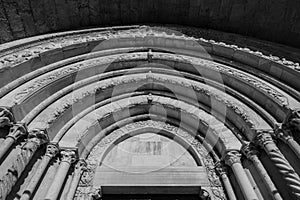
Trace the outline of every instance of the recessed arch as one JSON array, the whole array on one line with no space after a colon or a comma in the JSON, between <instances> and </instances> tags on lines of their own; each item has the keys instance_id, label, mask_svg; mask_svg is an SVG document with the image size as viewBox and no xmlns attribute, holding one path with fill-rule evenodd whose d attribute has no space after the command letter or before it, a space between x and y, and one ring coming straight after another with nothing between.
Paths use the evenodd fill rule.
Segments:
<instances>
[{"instance_id":1,"label":"recessed arch","mask_svg":"<svg viewBox=\"0 0 300 200\"><path fill-rule=\"evenodd\" d=\"M191 145L190 141L188 141L183 137L178 134L174 134L174 132L159 128L160 127L155 127L155 123L154 122L152 127L150 123L149 124L149 125L130 131L122 136L121 133L118 137L109 144L100 157L100 161L99 165L102 165L101 164L107 155L112 149L115 146L129 138L139 135L147 133L151 133L166 137L174 141L186 149L193 158L199 167L203 165L203 161L201 161L202 157L199 152L195 148L195 147ZM130 127L131 124L126 125ZM194 139L197 140L196 136ZM158 122L156 125L159 124ZM140 122L143 123L143 121Z\"/></svg>"}]
</instances>

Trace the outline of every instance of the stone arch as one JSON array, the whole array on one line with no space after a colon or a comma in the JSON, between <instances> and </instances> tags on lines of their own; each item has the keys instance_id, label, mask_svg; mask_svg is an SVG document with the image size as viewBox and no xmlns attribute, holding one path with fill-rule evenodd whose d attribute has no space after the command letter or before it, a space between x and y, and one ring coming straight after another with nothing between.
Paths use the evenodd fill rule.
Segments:
<instances>
[{"instance_id":1,"label":"stone arch","mask_svg":"<svg viewBox=\"0 0 300 200\"><path fill-rule=\"evenodd\" d=\"M84 160L102 137L130 123L148 120L162 121L181 128L201 140L207 141L213 155L210 169L226 186L226 192L230 199L238 198L253 199L261 198L281 200L282 198L300 198L299 157L299 138L293 122L297 121L299 104L299 75L297 63L269 55L269 53L290 52L285 54L295 58L295 52L277 46L262 52L201 38L175 34L171 31L160 30L143 26L83 30L70 33L51 34L14 42L0 47L0 133L0 140L5 140L0 147L0 191L0 195L3 199L11 192L21 188L18 195L27 198L72 199L82 172ZM41 162L31 163L37 151L41 153L43 146L48 146ZM219 73L223 83L217 82L213 73ZM224 124L221 110L222 106L226 108ZM165 89L166 85L172 89L180 98ZM121 88L112 99L113 88ZM36 185L40 180L47 190ZM132 91L136 83L143 86ZM93 119L83 126L82 122L87 119ZM187 91L192 91L196 98L190 96ZM154 106L154 112L149 112L150 106ZM163 114L159 108L164 108L167 112ZM97 118L88 118L97 113ZM274 143L279 139L286 142ZM272 171L271 178L266 170ZM212 99L216 107L212 109ZM45 177L38 176L45 173ZM263 153L260 157L257 152ZM72 174L72 179L67 176Z\"/></svg>"},{"instance_id":2,"label":"stone arch","mask_svg":"<svg viewBox=\"0 0 300 200\"><path fill-rule=\"evenodd\" d=\"M81 196L87 195L91 191L93 191L93 180L96 168L106 152L109 151L110 146L116 142L122 141L124 136L127 137L128 135L132 136L132 134L141 134L145 131L151 129L155 129L157 134L165 134L173 137L173 139L180 140L188 145L191 151L195 151L194 158L197 159L202 159L197 161L201 163L205 168L208 174L209 186L208 188L205 187L213 197L215 199L221 199L225 198L224 190L222 187L220 182L216 178L217 176L216 171L211 168L211 163L216 162L214 158L211 154L212 149L206 144L203 138L199 137L195 137L193 134L167 123L158 121L154 121L150 119L151 120L133 122L126 125L122 126L118 129L113 130L110 134L106 134L105 138L97 139L96 145L92 148L87 157L86 161L88 164L88 171L83 175L82 180L85 184L78 188L79 198L84 198ZM159 130L164 132L159 133Z\"/></svg>"}]
</instances>

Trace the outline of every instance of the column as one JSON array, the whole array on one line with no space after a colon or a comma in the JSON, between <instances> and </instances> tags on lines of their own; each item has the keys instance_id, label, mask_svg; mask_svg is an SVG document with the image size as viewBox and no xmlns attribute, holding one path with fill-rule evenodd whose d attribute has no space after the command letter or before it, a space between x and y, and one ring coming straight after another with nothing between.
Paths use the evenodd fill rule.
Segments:
<instances>
[{"instance_id":1,"label":"column","mask_svg":"<svg viewBox=\"0 0 300 200\"><path fill-rule=\"evenodd\" d=\"M74 174L73 177L70 188L69 189L66 199L67 200L73 200L78 185L83 172L86 170L86 162L82 159L80 159L77 164L75 168Z\"/></svg>"},{"instance_id":2,"label":"column","mask_svg":"<svg viewBox=\"0 0 300 200\"><path fill-rule=\"evenodd\" d=\"M299 159L300 159L300 145L294 140L293 135L294 134L298 134L300 133L299 128L298 129L296 125L298 122L298 126L300 126L300 118L290 119L289 117L288 120L280 126L275 130L275 137L281 140L287 144L289 146Z\"/></svg>"},{"instance_id":3,"label":"column","mask_svg":"<svg viewBox=\"0 0 300 200\"><path fill-rule=\"evenodd\" d=\"M77 154L76 150L72 149L65 149L60 151L60 153L62 157L61 160L59 167L55 176L50 187L49 188L45 198L45 200L57 200L59 194L63 186L64 181L67 175L72 163L74 163L76 160Z\"/></svg>"},{"instance_id":4,"label":"column","mask_svg":"<svg viewBox=\"0 0 300 200\"><path fill-rule=\"evenodd\" d=\"M245 199L246 200L258 200L258 198L245 172L240 160L241 156L241 154L236 150L232 150L228 152L227 152L224 158L225 164L226 164L231 167L231 168L240 187L242 192Z\"/></svg>"},{"instance_id":5,"label":"column","mask_svg":"<svg viewBox=\"0 0 300 200\"><path fill-rule=\"evenodd\" d=\"M270 131L259 131L254 141L255 143L263 148L268 155L271 160L278 170L282 177L286 182L286 184L295 198L296 199L300 199L300 178L289 163L284 156L280 151L274 142L271 135L274 132Z\"/></svg>"},{"instance_id":6,"label":"column","mask_svg":"<svg viewBox=\"0 0 300 200\"><path fill-rule=\"evenodd\" d=\"M51 159L55 157L59 151L59 148L57 144L51 143L47 145L47 147L46 152L42 159L42 160L33 176L30 181L24 192L22 194L20 200L29 200L33 194L40 180L45 172L47 167L51 160Z\"/></svg>"},{"instance_id":7,"label":"column","mask_svg":"<svg viewBox=\"0 0 300 200\"><path fill-rule=\"evenodd\" d=\"M14 119L12 113L9 111L10 110L4 107L0 107L0 127L2 127L10 125L12 122L13 124Z\"/></svg>"},{"instance_id":8,"label":"column","mask_svg":"<svg viewBox=\"0 0 300 200\"><path fill-rule=\"evenodd\" d=\"M215 167L218 175L220 176L226 191L227 195L229 199L230 200L237 200L236 196L229 179L227 175L227 171L226 166L224 166L221 162L217 162Z\"/></svg>"},{"instance_id":9,"label":"column","mask_svg":"<svg viewBox=\"0 0 300 200\"><path fill-rule=\"evenodd\" d=\"M9 133L6 137L6 138L0 146L0 160L3 160L3 157L15 142L21 137L26 135L27 134L27 130L24 124L18 123L16 124L14 124L10 129Z\"/></svg>"},{"instance_id":10,"label":"column","mask_svg":"<svg viewBox=\"0 0 300 200\"><path fill-rule=\"evenodd\" d=\"M29 162L39 146L49 141L46 133L45 132L40 130L37 130L30 133L27 141L23 146L21 149L21 152L17 155L17 159L13 161L12 165L8 170L6 174L2 177L1 176L0 189L0 199L5 199L6 197L9 193L16 182L23 172L23 171Z\"/></svg>"},{"instance_id":11,"label":"column","mask_svg":"<svg viewBox=\"0 0 300 200\"><path fill-rule=\"evenodd\" d=\"M264 182L265 185L268 190L268 192L272 198L272 199L277 200L283 200L276 187L271 179L268 174L266 170L261 162L258 157L258 151L254 146L253 144L249 143L245 144L244 144L241 150L246 157L252 162L256 169L258 173Z\"/></svg>"}]
</instances>

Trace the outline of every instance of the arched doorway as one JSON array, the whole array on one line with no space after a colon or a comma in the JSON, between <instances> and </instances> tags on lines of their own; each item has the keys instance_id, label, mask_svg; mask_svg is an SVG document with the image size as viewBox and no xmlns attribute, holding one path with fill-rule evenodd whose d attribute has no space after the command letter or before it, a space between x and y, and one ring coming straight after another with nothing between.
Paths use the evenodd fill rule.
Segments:
<instances>
[{"instance_id":1,"label":"arched doorway","mask_svg":"<svg viewBox=\"0 0 300 200\"><path fill-rule=\"evenodd\" d=\"M185 131L162 122L149 120L143 122L133 123L114 131L100 141L92 150L87 160L93 168L89 175L84 175L83 178L90 177L90 185L96 192L95 199L171 199L208 199L212 192L209 177L213 176L207 168L206 163L213 161L209 154L199 141ZM129 130L127 128L131 126L135 128ZM171 128L171 130L166 130L166 127Z\"/></svg>"}]
</instances>

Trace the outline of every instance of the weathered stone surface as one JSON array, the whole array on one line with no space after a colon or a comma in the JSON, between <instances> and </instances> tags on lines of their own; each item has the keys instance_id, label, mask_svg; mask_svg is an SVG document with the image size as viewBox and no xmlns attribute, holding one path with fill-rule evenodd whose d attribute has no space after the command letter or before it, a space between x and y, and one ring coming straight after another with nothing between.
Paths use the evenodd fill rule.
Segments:
<instances>
[{"instance_id":1,"label":"weathered stone surface","mask_svg":"<svg viewBox=\"0 0 300 200\"><path fill-rule=\"evenodd\" d=\"M143 23L169 23L196 26L221 30L259 37L263 39L284 43L294 46L300 46L300 34L299 17L300 5L298 1L289 0L285 2L261 1L244 1L234 2L226 0L217 1L201 0L165 0L161 1L153 0L149 1L133 0L129 1L117 0L108 0L104 1L88 0L73 1L60 0L52 1L46 0L42 1L36 0L9 0L9 6L5 5L5 9L9 16L8 21L14 33L13 39L17 39L29 35L34 34L45 33L51 30L63 30L85 26L121 25ZM0 30L3 41L10 41L12 37L4 37L3 32L7 28L1 25ZM31 9L27 11L28 5L31 5ZM15 7L15 5L27 5L23 7L19 6ZM30 27L34 29L27 29Z\"/></svg>"}]
</instances>

